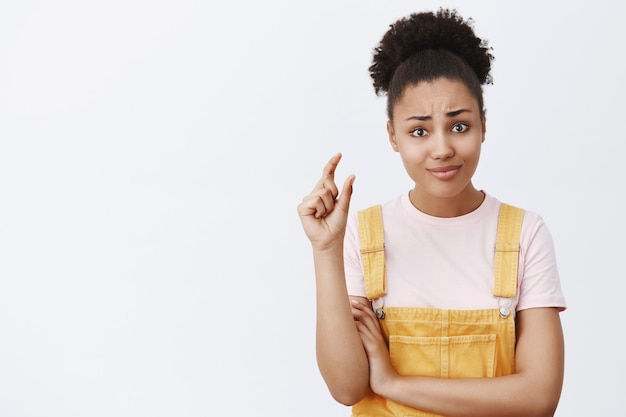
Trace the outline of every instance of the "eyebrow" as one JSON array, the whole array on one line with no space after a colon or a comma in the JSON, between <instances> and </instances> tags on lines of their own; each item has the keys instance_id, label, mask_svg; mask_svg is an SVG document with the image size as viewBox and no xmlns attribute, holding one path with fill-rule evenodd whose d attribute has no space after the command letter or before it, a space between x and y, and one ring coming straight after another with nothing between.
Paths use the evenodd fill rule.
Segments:
<instances>
[{"instance_id":1,"label":"eyebrow","mask_svg":"<svg viewBox=\"0 0 626 417\"><path fill-rule=\"evenodd\" d=\"M470 112L471 114L471 110L467 109L459 109L457 110L451 111L446 113L446 117L452 118L457 116L463 113ZM406 119L405 121L415 120L424 121L431 120L432 116L427 115L425 116L412 116Z\"/></svg>"}]
</instances>

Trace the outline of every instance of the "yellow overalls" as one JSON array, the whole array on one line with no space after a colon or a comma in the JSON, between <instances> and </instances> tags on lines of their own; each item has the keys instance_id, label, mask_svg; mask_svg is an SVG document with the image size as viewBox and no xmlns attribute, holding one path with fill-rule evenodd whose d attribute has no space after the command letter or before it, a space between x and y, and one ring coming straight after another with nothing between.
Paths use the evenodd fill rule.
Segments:
<instances>
[{"instance_id":1,"label":"yellow overalls","mask_svg":"<svg viewBox=\"0 0 626 417\"><path fill-rule=\"evenodd\" d=\"M382 211L379 205L357 212L365 285L367 297L372 303L389 346L391 364L400 375L417 375L443 378L490 377L509 375L515 372L515 319L510 310L510 300L516 296L520 234L524 210L501 203L498 222L494 262L494 308L481 310L453 310L429 308L399 307L384 307L381 303L386 290ZM436 416L386 399L372 393L352 407L352 417L421 416Z\"/></svg>"}]
</instances>

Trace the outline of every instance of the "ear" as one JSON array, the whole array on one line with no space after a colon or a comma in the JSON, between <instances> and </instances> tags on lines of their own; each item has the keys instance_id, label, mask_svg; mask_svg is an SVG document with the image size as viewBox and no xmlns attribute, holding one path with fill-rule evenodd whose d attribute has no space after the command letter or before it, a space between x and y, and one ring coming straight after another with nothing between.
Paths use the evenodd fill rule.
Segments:
<instances>
[{"instance_id":1,"label":"ear","mask_svg":"<svg viewBox=\"0 0 626 417\"><path fill-rule=\"evenodd\" d=\"M481 143L484 143L486 136L486 110L483 110L482 119L481 117L482 127L482 138Z\"/></svg>"},{"instance_id":2,"label":"ear","mask_svg":"<svg viewBox=\"0 0 626 417\"><path fill-rule=\"evenodd\" d=\"M395 152L399 152L398 145L396 139L394 130L391 121L387 121L387 122L386 126L390 144L391 144L392 148Z\"/></svg>"}]
</instances>

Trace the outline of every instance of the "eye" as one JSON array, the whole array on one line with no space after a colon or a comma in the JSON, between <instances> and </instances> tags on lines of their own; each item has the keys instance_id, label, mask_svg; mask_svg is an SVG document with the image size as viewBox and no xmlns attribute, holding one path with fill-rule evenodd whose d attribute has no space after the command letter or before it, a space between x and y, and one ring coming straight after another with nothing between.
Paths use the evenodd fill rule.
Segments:
<instances>
[{"instance_id":1,"label":"eye","mask_svg":"<svg viewBox=\"0 0 626 417\"><path fill-rule=\"evenodd\" d=\"M411 132L412 135L418 137L423 137L427 135L427 131L423 128L420 127L413 130Z\"/></svg>"},{"instance_id":2,"label":"eye","mask_svg":"<svg viewBox=\"0 0 626 417\"><path fill-rule=\"evenodd\" d=\"M467 124L463 123L458 123L453 126L452 131L456 133L461 133L466 131L469 127Z\"/></svg>"}]
</instances>

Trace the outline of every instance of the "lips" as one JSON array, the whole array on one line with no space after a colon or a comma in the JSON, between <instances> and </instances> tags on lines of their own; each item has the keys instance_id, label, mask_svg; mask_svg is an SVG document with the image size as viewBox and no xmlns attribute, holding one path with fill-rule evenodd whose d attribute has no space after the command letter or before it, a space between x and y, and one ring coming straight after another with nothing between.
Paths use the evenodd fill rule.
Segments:
<instances>
[{"instance_id":1,"label":"lips","mask_svg":"<svg viewBox=\"0 0 626 417\"><path fill-rule=\"evenodd\" d=\"M459 165L449 165L451 166L439 167L434 167L427 170L436 178L442 180L449 180L453 178L457 174L462 167Z\"/></svg>"}]
</instances>

